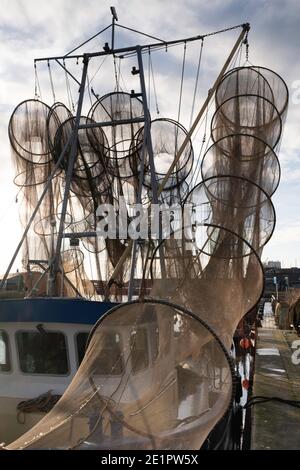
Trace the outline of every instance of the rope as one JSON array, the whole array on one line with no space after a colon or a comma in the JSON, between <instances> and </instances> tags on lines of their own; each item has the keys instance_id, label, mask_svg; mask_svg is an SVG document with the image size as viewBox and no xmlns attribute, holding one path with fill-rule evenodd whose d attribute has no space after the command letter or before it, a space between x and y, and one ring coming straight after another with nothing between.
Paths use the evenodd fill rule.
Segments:
<instances>
[{"instance_id":1,"label":"rope","mask_svg":"<svg viewBox=\"0 0 300 470\"><path fill-rule=\"evenodd\" d=\"M248 31L245 36L245 38L243 42L243 43L246 47L245 54L246 58L246 62L250 61L249 60L249 48L248 35Z\"/></svg>"},{"instance_id":2,"label":"rope","mask_svg":"<svg viewBox=\"0 0 300 470\"><path fill-rule=\"evenodd\" d=\"M285 399L278 397L257 396L253 396L250 400L249 399L245 405L244 404L244 409L246 409L257 404L265 403L267 402L274 401L292 406L298 408L300 408L300 401L298 400L291 400Z\"/></svg>"},{"instance_id":3,"label":"rope","mask_svg":"<svg viewBox=\"0 0 300 470\"><path fill-rule=\"evenodd\" d=\"M47 392L38 396L38 397L20 402L17 406L18 413L17 414L17 419L20 424L25 424L25 413L42 412L49 412L58 401L61 397L61 395L52 394L52 390ZM21 420L21 415L23 417Z\"/></svg>"}]
</instances>

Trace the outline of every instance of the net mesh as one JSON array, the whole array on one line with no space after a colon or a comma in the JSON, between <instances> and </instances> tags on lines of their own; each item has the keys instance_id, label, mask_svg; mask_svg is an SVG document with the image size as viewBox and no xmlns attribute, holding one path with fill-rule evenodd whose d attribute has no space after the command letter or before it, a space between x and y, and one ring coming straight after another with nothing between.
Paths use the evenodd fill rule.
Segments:
<instances>
[{"instance_id":1,"label":"net mesh","mask_svg":"<svg viewBox=\"0 0 300 470\"><path fill-rule=\"evenodd\" d=\"M234 391L232 367L228 353L234 332L241 318L257 304L263 290L263 269L259 258L274 229L276 215L270 198L279 184L280 168L276 152L287 110L288 96L286 85L276 73L262 67L251 66L232 69L222 79L215 93L216 110L211 123L212 145L205 154L201 166L203 180L198 184L192 184L188 176L193 166L193 150L190 142L165 186L161 196L162 202L178 201L180 210L172 214L171 231L167 239L149 239L138 245L135 274L139 301L123 304L113 309L97 323L92 332L84 359L74 379L61 399L44 419L22 437L10 445L7 449L198 449L231 404ZM128 202L136 203L144 128L136 119L143 115L141 102L127 94L113 93L97 100L84 122L110 122L111 118L123 121L117 126L103 125L101 132L81 130L78 140L78 157L72 180L72 192L67 206L69 230L83 223L93 227L96 222L95 209L100 202L110 203L119 209L119 198L124 195ZM16 110L10 123L10 137L21 181L30 181L23 187L25 208L32 207L43 187L46 174L50 171L73 121L62 106L54 119L55 110L39 102L24 102ZM124 300L130 274L130 255L125 260L111 284L106 284L126 249L129 238L122 240L85 241L101 266L100 282L110 300ZM187 132L179 123L159 119L151 122L151 132L155 161L155 177L159 183L163 178ZM55 220L60 219L56 201L62 201L63 163L53 179L51 192L41 207L35 233L28 237L26 248L27 260L33 247L30 237L35 235L34 249L46 256L51 248L46 235L49 231L49 213ZM73 275L72 283L82 291L87 283L76 281L76 275L84 266L82 251L77 249L62 252L63 276ZM150 203L153 189L149 181L149 154L146 158L142 200L146 208ZM28 153L27 136L30 128L40 141L39 151ZM135 119L133 127L122 122L129 117ZM72 208L74 204L81 208L75 213ZM51 127L51 138L44 137ZM126 211L130 218L129 203Z\"/></svg>"}]
</instances>

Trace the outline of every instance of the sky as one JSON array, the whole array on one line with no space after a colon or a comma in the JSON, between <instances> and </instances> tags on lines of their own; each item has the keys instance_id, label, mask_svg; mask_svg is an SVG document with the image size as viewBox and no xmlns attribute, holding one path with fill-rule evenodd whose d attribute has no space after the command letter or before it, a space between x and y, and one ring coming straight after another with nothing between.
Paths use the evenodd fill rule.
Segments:
<instances>
[{"instance_id":1,"label":"sky","mask_svg":"<svg viewBox=\"0 0 300 470\"><path fill-rule=\"evenodd\" d=\"M12 164L7 130L10 117L17 103L34 97L35 85L33 58L64 54L109 24L111 19L109 6L115 6L121 24L144 31L149 34L167 40L203 34L247 22L251 24L249 36L249 59L252 64L267 67L274 70L284 78L290 91L290 104L279 155L282 173L280 185L273 199L277 217L276 229L263 254L263 260L280 260L285 267L300 266L300 65L299 54L300 32L300 4L298 0L145 0L0 0L0 228L0 273L5 270L21 235L16 197L18 190L13 184L14 168ZM168 52L168 61L164 61L163 56L153 58L160 117L174 117L183 53L182 48L174 48ZM211 38L204 42L203 59L196 105L199 108L239 33L235 31ZM193 86L199 46L194 45L187 48L186 72L183 99L186 106L182 111L182 120L188 121L187 106L191 107ZM46 66L38 66L38 75L43 99L52 105L53 99ZM53 76L55 83L56 98L62 99L65 92L64 74L54 67ZM110 87L109 68L93 81L102 94L108 92ZM117 44L137 44L137 38L118 28ZM90 43L91 51L100 50L109 37L105 35ZM124 71L124 83L131 86L132 77ZM74 63L70 66L79 77L81 66ZM155 113L156 108L152 92L152 107ZM77 90L73 87L72 91L75 101ZM96 73L98 64L93 67Z\"/></svg>"}]
</instances>

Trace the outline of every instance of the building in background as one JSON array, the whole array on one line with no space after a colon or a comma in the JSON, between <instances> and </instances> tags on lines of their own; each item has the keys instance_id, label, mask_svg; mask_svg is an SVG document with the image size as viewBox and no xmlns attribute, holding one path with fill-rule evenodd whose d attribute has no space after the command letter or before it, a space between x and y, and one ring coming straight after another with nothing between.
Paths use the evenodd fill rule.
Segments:
<instances>
[{"instance_id":1,"label":"building in background","mask_svg":"<svg viewBox=\"0 0 300 470\"><path fill-rule=\"evenodd\" d=\"M281 262L279 261L267 261L269 262L265 263L265 268L270 268L281 269Z\"/></svg>"}]
</instances>

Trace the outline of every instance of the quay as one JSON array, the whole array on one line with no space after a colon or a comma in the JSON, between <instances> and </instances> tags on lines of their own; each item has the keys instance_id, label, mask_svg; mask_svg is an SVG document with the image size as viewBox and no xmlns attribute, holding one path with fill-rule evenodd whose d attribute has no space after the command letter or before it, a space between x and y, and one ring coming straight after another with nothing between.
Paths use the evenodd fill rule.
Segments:
<instances>
[{"instance_id":1,"label":"quay","mask_svg":"<svg viewBox=\"0 0 300 470\"><path fill-rule=\"evenodd\" d=\"M255 362L255 370L253 384L253 397L259 396L276 397L286 400L300 400L300 337L292 330L281 330L276 326L273 314L264 315L262 327L258 329L258 335ZM272 400L264 403L255 404L252 408L251 450L295 450L300 448L300 409L286 403Z\"/></svg>"}]
</instances>

